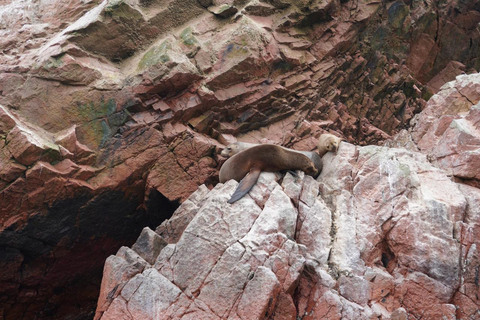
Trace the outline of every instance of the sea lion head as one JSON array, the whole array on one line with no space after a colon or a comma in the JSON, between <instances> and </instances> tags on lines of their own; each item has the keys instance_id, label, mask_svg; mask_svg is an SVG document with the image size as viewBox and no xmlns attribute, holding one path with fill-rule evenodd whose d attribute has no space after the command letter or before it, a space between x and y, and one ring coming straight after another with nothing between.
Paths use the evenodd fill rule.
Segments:
<instances>
[{"instance_id":1,"label":"sea lion head","mask_svg":"<svg viewBox=\"0 0 480 320\"><path fill-rule=\"evenodd\" d=\"M336 153L338 150L340 143L343 139L332 134L326 133L321 135L320 136L318 142L318 149L319 153L322 158L324 154L330 151Z\"/></svg>"},{"instance_id":2,"label":"sea lion head","mask_svg":"<svg viewBox=\"0 0 480 320\"><path fill-rule=\"evenodd\" d=\"M237 143L232 143L228 145L221 151L221 155L225 157L230 157L238 152L237 147Z\"/></svg>"},{"instance_id":3,"label":"sea lion head","mask_svg":"<svg viewBox=\"0 0 480 320\"><path fill-rule=\"evenodd\" d=\"M329 137L326 142L326 146L325 146L328 151L332 151L336 153L338 151L339 145L341 141L339 138L333 137Z\"/></svg>"}]
</instances>

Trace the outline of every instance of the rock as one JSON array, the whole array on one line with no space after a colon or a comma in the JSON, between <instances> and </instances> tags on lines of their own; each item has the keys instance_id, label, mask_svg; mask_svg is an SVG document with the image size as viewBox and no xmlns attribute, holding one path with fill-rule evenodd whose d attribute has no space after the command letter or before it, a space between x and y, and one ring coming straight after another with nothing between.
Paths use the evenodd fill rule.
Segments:
<instances>
[{"instance_id":1,"label":"rock","mask_svg":"<svg viewBox=\"0 0 480 320\"><path fill-rule=\"evenodd\" d=\"M398 308L392 313L391 318L393 320L407 320L408 318L407 312L406 312L404 308Z\"/></svg>"},{"instance_id":2,"label":"rock","mask_svg":"<svg viewBox=\"0 0 480 320\"><path fill-rule=\"evenodd\" d=\"M190 60L174 40L168 37L158 45L154 46L143 55L137 66L137 70L144 72L142 76L144 79L142 83L133 89L137 94L150 96L154 94L158 94L164 96L171 92L176 92L181 91L188 87L191 83L202 78L194 64Z\"/></svg>"},{"instance_id":3,"label":"rock","mask_svg":"<svg viewBox=\"0 0 480 320\"><path fill-rule=\"evenodd\" d=\"M170 243L160 252L153 268L192 300L182 298L166 309L165 316L181 317L190 312L202 318L245 318L247 313L256 320L270 317L277 319L303 317L310 319L330 318L339 319L371 319L379 316L399 319L426 314L432 319L441 314L452 319L460 312L473 313L460 294L456 298L462 307L456 310L450 299L462 282L467 291L469 272L478 264L477 253L467 253L466 270L458 263L466 247L474 248L464 231L458 229L459 224L465 223L477 229L474 211L469 211L471 201L480 202L477 188L459 185L448 178L445 172L431 165L423 154L402 149L373 146L360 147L343 142L337 154L327 153L323 158L325 167L317 181L300 173L297 179L287 173L281 185L277 183L278 175L263 172L258 182L247 196L230 206L225 202L238 184L234 181L219 184L210 191L201 186L174 214L171 221L164 222L156 231ZM147 305L152 297L138 297L133 302L124 296L112 305L136 304L140 314L148 318L154 315ZM123 317L127 312L114 306L114 315ZM141 278L132 277L129 283L137 283Z\"/></svg>"},{"instance_id":4,"label":"rock","mask_svg":"<svg viewBox=\"0 0 480 320\"><path fill-rule=\"evenodd\" d=\"M238 12L238 9L233 6L231 6L227 4L225 4L218 6L208 7L208 10L214 14L215 15L222 18L227 18L231 16L232 16Z\"/></svg>"},{"instance_id":5,"label":"rock","mask_svg":"<svg viewBox=\"0 0 480 320\"><path fill-rule=\"evenodd\" d=\"M194 192L201 181L205 181L216 172L216 163L214 159L210 157L216 146L216 142L212 139L206 138L197 134L191 133L190 139L178 139L172 142L173 151L159 154L157 160L147 176L147 189L156 189L171 201L181 199L182 203L192 192Z\"/></svg>"},{"instance_id":6,"label":"rock","mask_svg":"<svg viewBox=\"0 0 480 320\"><path fill-rule=\"evenodd\" d=\"M45 62L43 66L33 71L33 73L39 77L77 85L87 85L98 79L102 76L100 71L88 66L86 63L67 54L58 57L52 58Z\"/></svg>"},{"instance_id":7,"label":"rock","mask_svg":"<svg viewBox=\"0 0 480 320\"><path fill-rule=\"evenodd\" d=\"M273 14L277 11L274 6L258 1L251 1L244 9L244 13L247 14L255 16L269 16Z\"/></svg>"},{"instance_id":8,"label":"rock","mask_svg":"<svg viewBox=\"0 0 480 320\"><path fill-rule=\"evenodd\" d=\"M241 318L247 318L260 319L264 317L267 317L272 314L280 286L275 275L270 269L260 266L255 273L252 279L250 280L245 288L245 291L238 305L236 313Z\"/></svg>"},{"instance_id":9,"label":"rock","mask_svg":"<svg viewBox=\"0 0 480 320\"><path fill-rule=\"evenodd\" d=\"M347 299L356 303L360 305L365 305L370 299L370 289L368 281L360 277L355 276L349 277L341 276L338 281L339 291L340 294Z\"/></svg>"},{"instance_id":10,"label":"rock","mask_svg":"<svg viewBox=\"0 0 480 320\"><path fill-rule=\"evenodd\" d=\"M59 146L54 144L51 137L45 136L28 128L16 125L9 133L6 140L6 145L9 151L15 160L24 165L31 165L38 160L44 158L48 161L52 161L60 158L60 151Z\"/></svg>"},{"instance_id":11,"label":"rock","mask_svg":"<svg viewBox=\"0 0 480 320\"><path fill-rule=\"evenodd\" d=\"M411 136L421 151L429 155L436 164L460 179L478 182L479 178L477 167L479 156L477 151L480 144L480 133L478 133L477 125L480 114L478 104L480 100L480 87L478 74L458 76L457 79L445 85L439 93L431 99L424 110L416 121L417 125L411 130Z\"/></svg>"},{"instance_id":12,"label":"rock","mask_svg":"<svg viewBox=\"0 0 480 320\"><path fill-rule=\"evenodd\" d=\"M453 62L448 63L446 67L438 74L434 77L428 82L428 85L436 94L444 84L451 81L455 80L456 76L464 74L466 68L464 64L456 61L451 61Z\"/></svg>"},{"instance_id":13,"label":"rock","mask_svg":"<svg viewBox=\"0 0 480 320\"><path fill-rule=\"evenodd\" d=\"M15 125L16 122L14 116L4 107L0 105L0 121L1 119L0 126L0 134L5 134L12 130Z\"/></svg>"},{"instance_id":14,"label":"rock","mask_svg":"<svg viewBox=\"0 0 480 320\"><path fill-rule=\"evenodd\" d=\"M206 8L210 6L211 5L213 1L211 0L199 0L198 2L204 7Z\"/></svg>"},{"instance_id":15,"label":"rock","mask_svg":"<svg viewBox=\"0 0 480 320\"><path fill-rule=\"evenodd\" d=\"M102 286L105 290L106 295L100 296L95 318L97 318L102 315L105 310L109 307L113 299L119 295L125 284L125 281L142 272L148 263L132 250L126 247L121 247L116 256L111 256L105 261L104 273L110 276L103 278Z\"/></svg>"},{"instance_id":16,"label":"rock","mask_svg":"<svg viewBox=\"0 0 480 320\"><path fill-rule=\"evenodd\" d=\"M145 227L139 237L136 243L132 246L132 250L133 250L138 254L146 261L151 264L154 264L157 257L160 252L167 244L164 240L149 228Z\"/></svg>"},{"instance_id":17,"label":"rock","mask_svg":"<svg viewBox=\"0 0 480 320\"><path fill-rule=\"evenodd\" d=\"M319 134L330 131L359 146L380 144L404 130L396 145L408 144L411 150L426 153L430 161L449 173L441 178L419 155L371 148L345 151L337 169L326 169L334 178L326 181L290 176L263 175L241 210L256 208L275 221L259 225L243 240L254 248L245 249L245 264L220 285L226 297L237 297L237 307L244 289L229 284L245 283L245 274L262 266L274 273L281 290L266 269L261 272L269 282L272 302L259 301L258 309L274 317L292 317L295 309L315 314L349 318L385 317L403 306L410 318L414 308L401 305L392 288L410 269L434 279L423 286L457 288L449 301L437 297L428 315L452 314L451 303L459 306L457 317L474 317L478 304L474 294L477 257L475 214L464 203L476 203L476 193L460 184L478 187L477 114L478 23L480 19L477 3L449 0L445 3L357 1L293 1L287 0L76 1L4 2L0 9L0 199L0 247L4 252L1 264L5 272L0 284L1 316L8 319L44 317L62 318L77 317L92 318L102 268L106 257L124 246L131 246L145 226L158 231L168 244L159 254L142 252L148 264L179 260L179 275L164 265L162 275L138 271L138 279L154 279L151 288L168 288L175 277L190 291L169 297L179 303L163 311L173 317L207 318L212 314L210 306L199 300L192 304L191 297L201 293L203 282L191 283L187 260L175 252L188 227L210 200L207 190L214 189L223 159L217 150L236 139L258 143L274 143L301 150L314 150ZM375 294L363 308L364 295L351 294L351 287L366 288L360 283L342 282L364 277ZM120 317L129 307L128 297L118 295L108 317ZM442 252L436 245L430 250L441 258L421 260L428 243L434 240L448 248ZM224 251L239 234L221 238L212 246L212 252ZM242 249L236 245L221 268L233 265ZM217 263L219 256L193 271L207 277L207 269ZM386 201L395 202L390 212L384 205L376 217L369 216ZM202 294L215 297L216 278ZM277 239L273 249L256 248L271 238ZM232 307L228 298L215 311L222 314ZM415 168L416 176L398 170L397 166ZM465 72L451 88L442 84ZM271 230L284 226L284 234L272 236ZM178 215L162 224L180 204ZM285 206L277 209L269 194ZM423 287L411 288L421 297ZM194 246L203 254L203 242ZM185 200L202 185L193 199ZM392 180L377 183L373 177ZM158 249L154 235L149 243ZM454 255L462 265L452 265ZM406 206L413 206L406 220ZM254 232L268 232L266 239ZM359 198L366 193L373 201ZM181 247L182 254L192 248ZM358 216L350 211L358 207Z\"/></svg>"},{"instance_id":18,"label":"rock","mask_svg":"<svg viewBox=\"0 0 480 320\"><path fill-rule=\"evenodd\" d=\"M273 314L276 304L276 297L282 292L292 293L305 259L298 260L303 249L287 238L287 234L293 236L294 220L288 219L289 223L285 224L285 219L293 213L292 209L277 212L274 208L281 208L277 201L287 196L278 190L279 184L272 192L272 197L279 199L265 202L263 210L256 206L250 197L245 197L239 201L239 205L232 206L225 203L229 193L233 191L235 184L228 183L223 186L218 186L210 192L199 198L199 194L184 202L198 203L199 208L175 245L175 250L167 254L164 249L155 263L155 267L188 295L197 299L196 305L206 304L209 308L203 310L221 317L235 307L237 316L256 313L258 318L266 313ZM253 203L256 213L237 214L245 210L245 205ZM198 259L188 258L185 254L201 257L203 262L199 264L194 262ZM267 252L257 246L262 243L271 246ZM251 193L260 193L265 189L255 186ZM213 224L214 229L203 223L209 220L218 222ZM209 233L207 238L197 236L204 232ZM234 231L230 236L225 237L226 230ZM229 273L228 277L223 276L225 272ZM219 202L219 196L225 200ZM218 216L218 212L223 212L222 216ZM275 178L274 174L269 178Z\"/></svg>"}]
</instances>

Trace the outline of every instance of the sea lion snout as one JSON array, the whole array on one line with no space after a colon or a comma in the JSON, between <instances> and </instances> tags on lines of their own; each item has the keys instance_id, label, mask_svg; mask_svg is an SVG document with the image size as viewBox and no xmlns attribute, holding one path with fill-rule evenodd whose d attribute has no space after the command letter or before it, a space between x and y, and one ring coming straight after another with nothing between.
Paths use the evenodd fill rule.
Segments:
<instances>
[{"instance_id":1,"label":"sea lion snout","mask_svg":"<svg viewBox=\"0 0 480 320\"><path fill-rule=\"evenodd\" d=\"M335 154L338 150L339 146L339 142L337 141L333 141L327 146L327 150L330 151L335 152Z\"/></svg>"},{"instance_id":2,"label":"sea lion snout","mask_svg":"<svg viewBox=\"0 0 480 320\"><path fill-rule=\"evenodd\" d=\"M225 157L230 157L232 152L232 147L230 146L225 147L223 150L222 150L220 154Z\"/></svg>"}]
</instances>

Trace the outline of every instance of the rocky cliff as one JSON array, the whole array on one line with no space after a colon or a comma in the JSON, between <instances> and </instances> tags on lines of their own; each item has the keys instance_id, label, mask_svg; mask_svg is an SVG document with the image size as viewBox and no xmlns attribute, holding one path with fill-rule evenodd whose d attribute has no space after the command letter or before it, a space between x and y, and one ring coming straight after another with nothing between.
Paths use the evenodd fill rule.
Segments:
<instances>
[{"instance_id":1,"label":"rocky cliff","mask_svg":"<svg viewBox=\"0 0 480 320\"><path fill-rule=\"evenodd\" d=\"M233 180L209 190L203 185L177 209L171 219L165 221L154 231L146 227L132 248L123 247L106 261L96 319L415 319L480 319L480 306L478 278L480 234L480 190L465 183L464 179L478 180L480 137L480 75L463 76L443 87L442 91L431 99L410 132L405 132L389 144L407 143L401 148L374 146L357 146L343 142L337 154L328 153L323 157L324 169L316 180L309 176L284 176L263 172L258 183L246 197L231 205L226 202L238 184ZM417 145L424 153L405 149ZM460 105L463 112L456 114Z\"/></svg>"},{"instance_id":2,"label":"rocky cliff","mask_svg":"<svg viewBox=\"0 0 480 320\"><path fill-rule=\"evenodd\" d=\"M216 152L236 137L249 142L271 142L303 150L313 150L318 135L325 131L337 132L355 145L379 144L385 140L422 152L434 165L448 171L455 183L478 186L475 109L475 85L472 79L444 90L428 101L451 109L431 108L415 118L431 96L456 75L478 71L480 1L287 1L206 0L8 1L0 2L0 232L0 313L5 319L66 318L91 318L96 305L104 260L123 246L131 246L146 225L153 230L181 204L184 211L189 198L203 184L212 190L218 180L218 170L223 160ZM263 277L271 279L278 299L288 306L301 300L292 291L297 285L279 290L284 281L261 260L251 270L262 267ZM293 236L289 241L300 257L296 280L307 269L306 245ZM244 239L240 230L216 249L230 247L232 239ZM316 197L334 214L336 201ZM141 257L150 265L156 264L153 252ZM298 198L291 214L301 216ZM180 230L175 238L163 238L172 245L181 238ZM182 292L190 300L198 289ZM470 278L468 290L472 290L479 281ZM204 196L213 201L221 194L212 193ZM291 237L290 231L281 228L278 232ZM302 179L293 184L315 183ZM189 219L177 218L187 227ZM464 304L473 295L465 294ZM265 249L260 246L251 252Z\"/></svg>"}]
</instances>

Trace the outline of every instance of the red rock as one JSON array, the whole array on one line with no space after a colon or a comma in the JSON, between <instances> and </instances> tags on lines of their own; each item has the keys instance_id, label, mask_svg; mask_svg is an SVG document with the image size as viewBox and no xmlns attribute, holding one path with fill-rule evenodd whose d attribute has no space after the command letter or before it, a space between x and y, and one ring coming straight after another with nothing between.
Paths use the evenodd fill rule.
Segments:
<instances>
[{"instance_id":1,"label":"red rock","mask_svg":"<svg viewBox=\"0 0 480 320\"><path fill-rule=\"evenodd\" d=\"M407 66L412 70L414 74L419 74L426 63L430 63L432 54L433 56L438 52L438 48L435 43L434 39L433 39L428 35L423 35L423 37L418 37L415 42L411 45L411 49L407 61Z\"/></svg>"},{"instance_id":2,"label":"red rock","mask_svg":"<svg viewBox=\"0 0 480 320\"><path fill-rule=\"evenodd\" d=\"M67 54L65 55L47 60L42 66L34 70L33 73L40 77L78 85L87 85L98 79L102 76L101 72L86 63ZM96 68L99 65L97 61Z\"/></svg>"},{"instance_id":3,"label":"red rock","mask_svg":"<svg viewBox=\"0 0 480 320\"><path fill-rule=\"evenodd\" d=\"M293 316L292 303L299 306L300 317L321 318L324 314L346 319L388 318L392 311L405 316L420 308L413 299L406 307L395 294L392 286L407 287L408 270L425 275L436 285L413 287L419 300L423 294L437 297L443 285L454 289L449 300L442 299L424 314L434 318L442 312L451 317L451 303L458 301L457 316L475 316L476 296L475 273L478 263L476 193L458 185L463 182L478 187L477 127L479 91L475 75L463 76L434 96L422 115L415 117L412 135L405 131L402 140L416 150L415 141L423 153L455 178L455 184L415 153L344 147L339 156L326 155L326 173L317 183L308 178L283 177L264 174L234 214L218 204L229 196L214 189L218 198L207 196L219 178L217 149L234 137L244 141L273 143L311 151L319 134L328 129L359 145L378 144L405 127L424 106L431 90L462 71L472 73L476 66L479 37L475 28L480 18L472 4L449 1L444 5L357 2L353 7L349 1L253 1L238 7L243 12L221 21L204 8L235 2L187 0L180 10L175 3L155 5L148 0L141 0L139 6L124 2L43 2L32 6L17 1L3 5L2 24L0 90L0 152L1 247L7 247L6 278L0 285L6 306L0 312L5 318L84 317L76 305L92 305L94 293L91 270L99 267L107 255L133 240L145 225L159 223L170 200L184 201L178 215L158 230L171 243L159 253L161 272L138 271L138 291L189 289L179 295L153 296L165 317L198 319L229 314L233 319L244 296L249 271L265 267L274 274L269 280L272 303L263 292L255 311ZM105 317L130 319L132 306L139 318L154 309L138 294L120 294L120 288ZM194 259L215 252L220 254L206 258L205 265L219 267L213 274L201 263L197 271ZM215 236L208 249L201 247L209 237L195 231L212 222L206 234ZM196 201L184 200L204 183ZM263 211L256 220L249 213L253 208ZM199 249L199 256L186 257L194 247ZM369 285L371 298L365 303L365 289ZM205 215L207 205L219 211ZM230 194L235 186L231 184L222 191ZM232 252L223 245L236 242ZM147 258L153 264L156 252ZM171 260L181 265L169 267ZM223 301L215 297L224 292Z\"/></svg>"},{"instance_id":4,"label":"red rock","mask_svg":"<svg viewBox=\"0 0 480 320\"><path fill-rule=\"evenodd\" d=\"M284 293L280 293L277 298L275 309L273 313L272 318L275 320L295 320L296 318L296 308L292 298L290 295Z\"/></svg>"},{"instance_id":5,"label":"red rock","mask_svg":"<svg viewBox=\"0 0 480 320\"><path fill-rule=\"evenodd\" d=\"M6 109L2 106L0 104L0 134L5 134L7 133L14 128L15 124L16 124L14 116Z\"/></svg>"},{"instance_id":6,"label":"red rock","mask_svg":"<svg viewBox=\"0 0 480 320\"><path fill-rule=\"evenodd\" d=\"M184 141L176 146L174 150L163 155L159 158L155 166L151 169L147 179L147 188L155 188L166 197L173 201L180 199L184 201L191 193L197 189L200 181L205 181L216 172L216 161L210 157L217 144L212 140L204 138L198 135L195 135L189 139Z\"/></svg>"},{"instance_id":7,"label":"red rock","mask_svg":"<svg viewBox=\"0 0 480 320\"><path fill-rule=\"evenodd\" d=\"M7 149L5 146L5 142L2 140L0 143L0 149L3 149L0 153L0 163L2 164L0 167L0 179L7 184L12 182L22 174L27 168L24 166L12 160L11 161L10 152L6 153Z\"/></svg>"},{"instance_id":8,"label":"red rock","mask_svg":"<svg viewBox=\"0 0 480 320\"><path fill-rule=\"evenodd\" d=\"M60 156L58 147L52 141L48 141L50 137L43 137L34 132L30 129L17 126L16 125L9 133L6 140L8 149L16 161L17 161L24 165L30 165L43 157L50 159L58 158Z\"/></svg>"},{"instance_id":9,"label":"red rock","mask_svg":"<svg viewBox=\"0 0 480 320\"><path fill-rule=\"evenodd\" d=\"M195 94L187 94L182 96L179 100L175 101L176 100L172 101L172 108L175 113L179 113L183 119L187 120L192 118L194 115L198 115L202 110L204 106L201 101L199 96Z\"/></svg>"},{"instance_id":10,"label":"red rock","mask_svg":"<svg viewBox=\"0 0 480 320\"><path fill-rule=\"evenodd\" d=\"M434 320L435 319L439 319L439 318L456 320L456 306L452 304L444 304L439 306L430 308L424 313L423 314L422 318Z\"/></svg>"},{"instance_id":11,"label":"red rock","mask_svg":"<svg viewBox=\"0 0 480 320\"><path fill-rule=\"evenodd\" d=\"M160 101L154 104L153 105L153 109L156 110L161 110L159 111L165 112L171 109L169 105L165 102L164 101Z\"/></svg>"},{"instance_id":12,"label":"red rock","mask_svg":"<svg viewBox=\"0 0 480 320\"><path fill-rule=\"evenodd\" d=\"M453 62L448 63L446 67L439 73L428 82L428 86L432 89L433 92L437 93L444 84L455 79L456 76L463 74L466 68L464 64L456 61L451 61Z\"/></svg>"}]
</instances>

